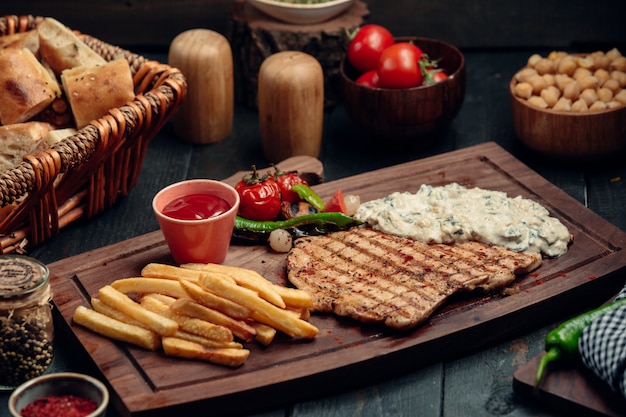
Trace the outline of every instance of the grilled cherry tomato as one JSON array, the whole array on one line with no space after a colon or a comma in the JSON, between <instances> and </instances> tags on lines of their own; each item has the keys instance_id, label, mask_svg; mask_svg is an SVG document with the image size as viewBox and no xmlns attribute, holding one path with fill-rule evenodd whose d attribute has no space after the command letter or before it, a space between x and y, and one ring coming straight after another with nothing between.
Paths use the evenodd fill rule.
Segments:
<instances>
[{"instance_id":1,"label":"grilled cherry tomato","mask_svg":"<svg viewBox=\"0 0 626 417\"><path fill-rule=\"evenodd\" d=\"M361 75L357 78L356 83L362 85L375 88L379 86L379 79L378 72L375 70L371 70Z\"/></svg>"},{"instance_id":2,"label":"grilled cherry tomato","mask_svg":"<svg viewBox=\"0 0 626 417\"><path fill-rule=\"evenodd\" d=\"M424 77L420 63L423 54L420 48L413 44L408 42L399 42L385 49L382 54L378 66L379 86L383 88L410 88L422 85Z\"/></svg>"},{"instance_id":3,"label":"grilled cherry tomato","mask_svg":"<svg viewBox=\"0 0 626 417\"><path fill-rule=\"evenodd\" d=\"M350 63L356 70L362 73L372 70L376 70L378 65L379 60L383 50L395 43L393 36L390 31L379 25L371 24L360 27L348 46L347 52L347 56Z\"/></svg>"},{"instance_id":4,"label":"grilled cherry tomato","mask_svg":"<svg viewBox=\"0 0 626 417\"><path fill-rule=\"evenodd\" d=\"M254 165L253 172L245 176L234 186L240 197L239 215L247 219L261 221L266 221L275 220L278 216L281 206L281 195L280 188L272 176L267 174L262 176L259 175Z\"/></svg>"},{"instance_id":5,"label":"grilled cherry tomato","mask_svg":"<svg viewBox=\"0 0 626 417\"><path fill-rule=\"evenodd\" d=\"M274 180L278 185L281 191L282 201L290 202L291 203L300 201L300 198L296 192L292 191L292 187L295 185L300 184L308 185L306 181L300 177L296 171L283 172L277 167L275 167Z\"/></svg>"}]
</instances>

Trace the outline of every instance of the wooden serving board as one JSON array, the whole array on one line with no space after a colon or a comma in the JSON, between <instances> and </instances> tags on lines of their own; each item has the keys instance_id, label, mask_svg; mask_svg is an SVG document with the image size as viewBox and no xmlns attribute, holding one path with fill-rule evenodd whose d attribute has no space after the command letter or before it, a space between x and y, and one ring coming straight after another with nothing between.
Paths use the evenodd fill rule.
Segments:
<instances>
[{"instance_id":1,"label":"wooden serving board","mask_svg":"<svg viewBox=\"0 0 626 417\"><path fill-rule=\"evenodd\" d=\"M89 305L89 298L102 286L118 278L137 276L143 266L150 262L173 263L159 230L152 233L50 264L55 303L78 340L99 368L110 386L118 408L123 415L172 416L176 411L193 415L193 410L208 409L215 415L271 407L369 383L444 359L454 357L552 321L560 314L564 316L607 299L623 286L626 263L626 234L586 208L513 157L494 142L480 145L315 186L321 196L328 199L339 187L345 194L357 194L365 201L385 196L394 191L417 191L420 184L443 185L452 182L506 192L511 196L521 195L539 202L561 219L575 236L568 254L558 259L545 261L535 273L520 278L516 284L519 291L509 296L498 294L478 295L450 300L423 325L404 333L366 325L329 315L312 317L310 321L320 329L319 335L312 341L291 340L280 336L266 349L250 343L251 354L246 364L237 369L172 358L111 341L73 324L71 318L77 305ZM234 246L230 249L226 264L252 268L276 283L285 283L285 254L272 253L264 246ZM315 172L322 177L322 166L316 159L301 157L294 161L300 172ZM242 177L238 174L226 180L232 182ZM278 164L284 171L292 167Z\"/></svg>"},{"instance_id":2,"label":"wooden serving board","mask_svg":"<svg viewBox=\"0 0 626 417\"><path fill-rule=\"evenodd\" d=\"M626 417L626 399L611 390L609 386L595 375L580 362L571 362L551 365L541 384L535 389L535 377L541 356L540 354L527 363L519 367L514 374L513 383L513 390L532 401L547 405L570 415L581 417L605 416L610 417Z\"/></svg>"}]
</instances>

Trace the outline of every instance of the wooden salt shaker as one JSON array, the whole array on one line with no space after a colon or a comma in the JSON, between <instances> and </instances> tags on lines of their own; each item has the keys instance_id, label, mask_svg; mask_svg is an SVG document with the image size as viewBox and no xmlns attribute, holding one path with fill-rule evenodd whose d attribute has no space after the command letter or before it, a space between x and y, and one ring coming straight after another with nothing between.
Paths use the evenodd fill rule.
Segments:
<instances>
[{"instance_id":1,"label":"wooden salt shaker","mask_svg":"<svg viewBox=\"0 0 626 417\"><path fill-rule=\"evenodd\" d=\"M265 157L272 162L279 162L292 156L299 155L319 156L322 140L324 109L324 81L323 70L317 59L310 55L299 51L283 51L274 54L265 59L260 68L258 79L258 104L261 140Z\"/></svg>"},{"instance_id":2,"label":"wooden salt shaker","mask_svg":"<svg viewBox=\"0 0 626 417\"><path fill-rule=\"evenodd\" d=\"M192 29L181 33L175 37L169 48L168 61L170 66L180 69L185 76L188 84L188 91L177 113L172 116L173 127L177 136L186 141L197 144L208 144L218 142L227 137L232 131L234 108L234 76L232 51L229 42L223 35L208 29Z\"/></svg>"}]
</instances>

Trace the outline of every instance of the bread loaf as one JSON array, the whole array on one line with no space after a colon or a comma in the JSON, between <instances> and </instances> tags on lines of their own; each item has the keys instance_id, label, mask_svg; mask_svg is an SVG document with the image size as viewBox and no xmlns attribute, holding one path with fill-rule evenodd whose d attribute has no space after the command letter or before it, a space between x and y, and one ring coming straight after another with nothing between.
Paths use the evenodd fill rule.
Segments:
<instances>
[{"instance_id":1,"label":"bread loaf","mask_svg":"<svg viewBox=\"0 0 626 417\"><path fill-rule=\"evenodd\" d=\"M41 144L42 140L54 127L46 122L27 122L25 123L18 123L5 126L0 126L0 172L10 169L22 162L24 155L32 154L43 148L47 148L47 144Z\"/></svg>"},{"instance_id":2,"label":"bread loaf","mask_svg":"<svg viewBox=\"0 0 626 417\"><path fill-rule=\"evenodd\" d=\"M20 32L9 35L5 35L0 38L0 49L11 48L15 48L20 49L25 48L29 49L32 53L37 53L39 49L39 36L37 30L33 29L25 32Z\"/></svg>"},{"instance_id":3,"label":"bread loaf","mask_svg":"<svg viewBox=\"0 0 626 417\"><path fill-rule=\"evenodd\" d=\"M82 66L69 69L62 72L61 79L64 91L69 102L77 129L81 129L91 121L107 114L108 110L121 106L134 99L134 85L129 64L125 59L120 58L98 66Z\"/></svg>"},{"instance_id":4,"label":"bread loaf","mask_svg":"<svg viewBox=\"0 0 626 417\"><path fill-rule=\"evenodd\" d=\"M107 62L104 58L97 53L88 46L70 29L55 19L47 17L40 24L37 29L39 34L40 52L43 59L57 74L61 74L63 70L79 66L92 66L101 65Z\"/></svg>"},{"instance_id":5,"label":"bread loaf","mask_svg":"<svg viewBox=\"0 0 626 417\"><path fill-rule=\"evenodd\" d=\"M0 91L4 92L0 102L0 124L5 125L27 121L47 107L61 94L60 88L56 80L41 64L30 50L26 48L5 48L0 51Z\"/></svg>"}]
</instances>

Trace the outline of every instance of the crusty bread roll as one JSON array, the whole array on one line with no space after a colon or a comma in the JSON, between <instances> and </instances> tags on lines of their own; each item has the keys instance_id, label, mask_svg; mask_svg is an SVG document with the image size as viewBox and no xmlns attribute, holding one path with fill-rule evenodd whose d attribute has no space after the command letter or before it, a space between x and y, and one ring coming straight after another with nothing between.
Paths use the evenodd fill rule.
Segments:
<instances>
[{"instance_id":1,"label":"crusty bread roll","mask_svg":"<svg viewBox=\"0 0 626 417\"><path fill-rule=\"evenodd\" d=\"M22 162L24 155L36 153L37 151L47 147L47 144L42 144L41 141L54 127L46 122L27 122L25 123L20 123L4 126L0 126L0 172L3 172L16 166Z\"/></svg>"},{"instance_id":2,"label":"crusty bread roll","mask_svg":"<svg viewBox=\"0 0 626 417\"><path fill-rule=\"evenodd\" d=\"M0 99L0 124L5 125L27 121L40 112L61 95L61 90L55 78L41 64L30 50L26 48L7 48L0 50L0 85L3 89L2 101Z\"/></svg>"},{"instance_id":3,"label":"crusty bread roll","mask_svg":"<svg viewBox=\"0 0 626 417\"><path fill-rule=\"evenodd\" d=\"M62 85L72 111L77 128L81 129L91 121L107 114L108 110L121 106L134 99L135 95L132 74L128 62L124 59L120 58L99 66L92 67L84 66L68 69L62 72L61 77Z\"/></svg>"},{"instance_id":4,"label":"crusty bread roll","mask_svg":"<svg viewBox=\"0 0 626 417\"><path fill-rule=\"evenodd\" d=\"M77 129L73 128L63 128L59 129L51 130L43 139L42 143L42 147L51 147L55 144L62 141L64 139L77 133Z\"/></svg>"},{"instance_id":5,"label":"crusty bread roll","mask_svg":"<svg viewBox=\"0 0 626 417\"><path fill-rule=\"evenodd\" d=\"M79 66L94 66L106 63L105 59L89 47L70 29L55 19L47 17L39 24L37 29L39 34L40 52L43 59L57 74L61 74L62 70Z\"/></svg>"},{"instance_id":6,"label":"crusty bread roll","mask_svg":"<svg viewBox=\"0 0 626 417\"><path fill-rule=\"evenodd\" d=\"M35 54L39 51L39 36L37 30L33 29L25 32L20 32L9 35L5 35L0 37L0 49L9 48L17 48L19 49L26 48Z\"/></svg>"}]
</instances>

